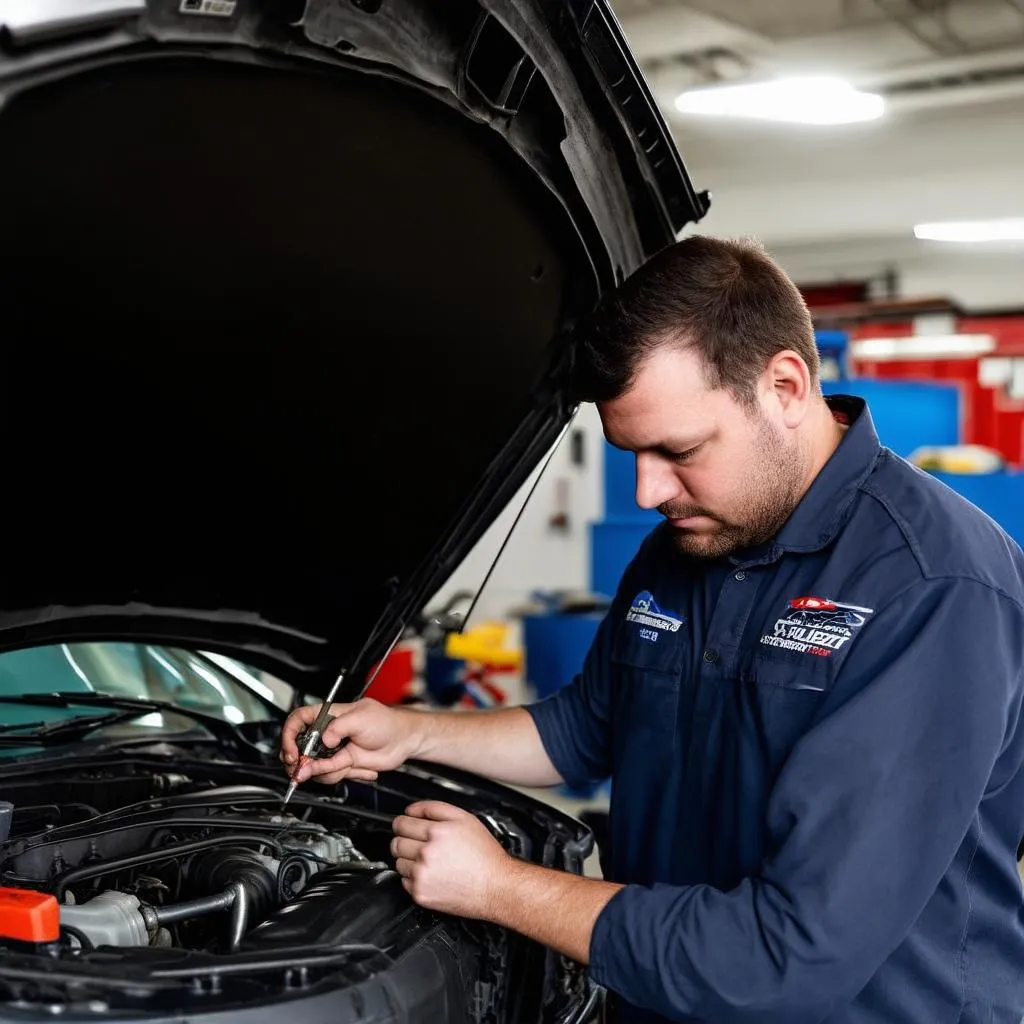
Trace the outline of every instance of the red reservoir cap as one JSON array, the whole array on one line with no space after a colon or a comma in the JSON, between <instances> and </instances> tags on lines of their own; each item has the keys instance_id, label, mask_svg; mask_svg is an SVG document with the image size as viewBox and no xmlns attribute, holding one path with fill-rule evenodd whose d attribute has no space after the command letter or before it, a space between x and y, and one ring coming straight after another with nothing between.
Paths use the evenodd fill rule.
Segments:
<instances>
[{"instance_id":1,"label":"red reservoir cap","mask_svg":"<svg viewBox=\"0 0 1024 1024\"><path fill-rule=\"evenodd\" d=\"M54 896L30 890L0 887L0 939L8 939L33 943L46 943L58 941L60 936L59 904Z\"/></svg>"}]
</instances>

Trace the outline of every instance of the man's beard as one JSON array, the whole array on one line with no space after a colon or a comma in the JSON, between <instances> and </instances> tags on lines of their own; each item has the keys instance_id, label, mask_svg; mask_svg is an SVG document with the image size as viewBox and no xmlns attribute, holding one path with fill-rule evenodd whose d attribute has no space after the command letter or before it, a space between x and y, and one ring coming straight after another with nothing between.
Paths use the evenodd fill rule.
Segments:
<instances>
[{"instance_id":1,"label":"man's beard","mask_svg":"<svg viewBox=\"0 0 1024 1024\"><path fill-rule=\"evenodd\" d=\"M658 511L668 519L679 520L698 516L710 518L716 526L707 531L692 531L682 528L673 530L673 541L682 553L694 558L715 559L739 550L754 548L773 538L789 518L800 499L801 463L798 451L787 447L773 427L766 420L759 431L754 463L762 469L757 478L751 480L745 490L746 499L743 505L729 512L728 519L698 506L668 502L658 507Z\"/></svg>"}]
</instances>

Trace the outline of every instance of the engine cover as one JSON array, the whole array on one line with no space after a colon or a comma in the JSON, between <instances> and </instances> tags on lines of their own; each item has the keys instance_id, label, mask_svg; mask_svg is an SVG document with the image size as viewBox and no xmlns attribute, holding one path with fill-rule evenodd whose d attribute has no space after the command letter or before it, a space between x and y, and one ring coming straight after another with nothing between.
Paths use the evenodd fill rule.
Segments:
<instances>
[{"instance_id":1,"label":"engine cover","mask_svg":"<svg viewBox=\"0 0 1024 1024\"><path fill-rule=\"evenodd\" d=\"M401 884L400 876L394 871L355 871L349 866L341 865L317 873L296 898L273 913L258 926L250 931L240 949L251 950L312 945L331 946L362 942L386 943L388 937L405 927L417 912Z\"/></svg>"}]
</instances>

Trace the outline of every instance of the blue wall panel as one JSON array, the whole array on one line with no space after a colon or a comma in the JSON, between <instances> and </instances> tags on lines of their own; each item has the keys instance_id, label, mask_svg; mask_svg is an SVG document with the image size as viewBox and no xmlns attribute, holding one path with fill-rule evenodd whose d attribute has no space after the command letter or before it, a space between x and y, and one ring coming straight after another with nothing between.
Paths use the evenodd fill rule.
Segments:
<instances>
[{"instance_id":1,"label":"blue wall panel","mask_svg":"<svg viewBox=\"0 0 1024 1024\"><path fill-rule=\"evenodd\" d=\"M643 540L662 518L655 513L652 518L625 518L594 523L590 525L591 541L591 591L609 597L614 596L622 574L638 550Z\"/></svg>"},{"instance_id":2,"label":"blue wall panel","mask_svg":"<svg viewBox=\"0 0 1024 1024\"><path fill-rule=\"evenodd\" d=\"M660 518L655 510L647 511L639 509L635 502L635 455L631 452L625 452L604 442L604 479L605 515L608 519L629 518L640 518L655 524Z\"/></svg>"},{"instance_id":3,"label":"blue wall panel","mask_svg":"<svg viewBox=\"0 0 1024 1024\"><path fill-rule=\"evenodd\" d=\"M906 457L919 447L953 445L960 443L960 393L956 385L890 380L851 379L823 383L824 394L850 394L866 399L881 442L902 457Z\"/></svg>"},{"instance_id":4,"label":"blue wall panel","mask_svg":"<svg viewBox=\"0 0 1024 1024\"><path fill-rule=\"evenodd\" d=\"M1024 473L1014 472L972 475L934 473L935 476L991 517L1020 545L1024 548Z\"/></svg>"}]
</instances>

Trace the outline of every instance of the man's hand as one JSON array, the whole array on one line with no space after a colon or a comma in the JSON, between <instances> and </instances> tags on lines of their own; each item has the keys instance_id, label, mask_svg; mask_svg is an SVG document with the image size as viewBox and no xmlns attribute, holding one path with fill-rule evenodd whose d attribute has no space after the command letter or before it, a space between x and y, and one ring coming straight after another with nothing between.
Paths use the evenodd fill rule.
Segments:
<instances>
[{"instance_id":1,"label":"man's hand","mask_svg":"<svg viewBox=\"0 0 1024 1024\"><path fill-rule=\"evenodd\" d=\"M372 699L366 698L350 704L333 704L330 709L333 716L322 736L323 745L329 750L348 738L346 746L329 757L309 760L295 771L300 755L297 744L299 734L314 723L322 705L308 705L298 708L289 715L282 729L280 758L294 781L301 783L313 777L329 785L346 778L362 781L374 781L379 772L395 769L417 753L420 743L417 727L419 723L416 713L387 707Z\"/></svg>"},{"instance_id":2,"label":"man's hand","mask_svg":"<svg viewBox=\"0 0 1024 1024\"><path fill-rule=\"evenodd\" d=\"M393 825L395 836L390 847L404 886L418 904L432 910L469 918L490 919L512 860L481 822L468 812L442 802L428 801L411 805L402 816L396 818Z\"/></svg>"},{"instance_id":3,"label":"man's hand","mask_svg":"<svg viewBox=\"0 0 1024 1024\"><path fill-rule=\"evenodd\" d=\"M584 964L588 962L590 939L598 915L622 886L535 865L507 854L482 823L470 813L441 802L419 802L408 807L405 814L395 819L391 850L404 885L416 903L431 910L489 922L511 928Z\"/></svg>"}]
</instances>

